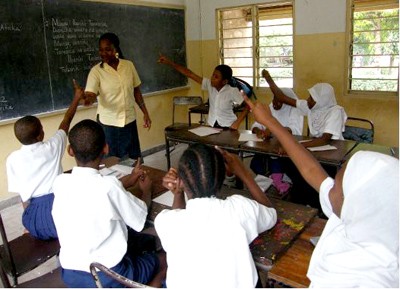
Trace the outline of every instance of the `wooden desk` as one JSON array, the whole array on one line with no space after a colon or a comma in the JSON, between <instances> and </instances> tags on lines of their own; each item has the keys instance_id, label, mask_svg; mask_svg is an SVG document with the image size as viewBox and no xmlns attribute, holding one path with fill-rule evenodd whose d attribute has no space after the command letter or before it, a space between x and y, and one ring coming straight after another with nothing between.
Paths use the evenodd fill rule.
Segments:
<instances>
[{"instance_id":1,"label":"wooden desk","mask_svg":"<svg viewBox=\"0 0 400 289\"><path fill-rule=\"evenodd\" d=\"M269 279L270 285L274 285L275 282L279 282L291 287L298 288L304 288L309 287L310 281L306 275L308 270L309 264L314 247L309 240L312 237L321 235L327 221L327 220L316 217L305 229L289 248L285 254L281 257L267 274Z\"/></svg>"},{"instance_id":2,"label":"wooden desk","mask_svg":"<svg viewBox=\"0 0 400 289\"><path fill-rule=\"evenodd\" d=\"M352 157L356 152L364 150L366 151L370 151L377 152L399 158L399 148L397 147L391 147L382 145L366 143L358 143L354 149L346 156L346 161Z\"/></svg>"},{"instance_id":3,"label":"wooden desk","mask_svg":"<svg viewBox=\"0 0 400 289\"><path fill-rule=\"evenodd\" d=\"M285 252L304 229L316 215L319 210L316 209L276 199L270 199L277 211L278 218L277 223L273 229L262 233L249 245L256 265L261 270L266 271L270 270L273 265ZM239 194L251 198L251 194L247 191L234 189L223 186L223 190L218 197L223 198L233 194ZM148 217L153 222L158 213L164 209L169 209L169 207L158 203L152 202L151 208Z\"/></svg>"},{"instance_id":4,"label":"wooden desk","mask_svg":"<svg viewBox=\"0 0 400 289\"><path fill-rule=\"evenodd\" d=\"M308 267L308 263L312 253L312 249L309 245L309 237L319 235L325 225L324 220L316 218L317 210L312 208L276 199L270 199L277 211L278 218L277 223L273 229L262 233L250 244L250 248L257 267L264 271L275 269L271 278L277 281L284 280L289 284L302 284L305 274ZM166 173L165 171L143 165L144 170L146 170L153 182L153 190L152 197L153 199L166 191L162 184L162 179ZM170 209L169 207L152 201L149 211L148 220L148 226L152 225L157 214L164 209ZM251 194L247 191L234 189L223 186L219 198L225 198L233 194L239 194L251 198ZM301 267L303 269L293 273L295 277L285 269L289 260L293 264L294 260L301 261ZM104 161L106 166L110 166L118 162L118 158L110 158ZM138 191L138 186L128 189L134 194ZM299 281L296 280L303 278Z\"/></svg>"},{"instance_id":5,"label":"wooden desk","mask_svg":"<svg viewBox=\"0 0 400 289\"><path fill-rule=\"evenodd\" d=\"M170 142L187 143L187 144L198 143L202 143L208 145L215 145L219 146L224 149L235 152L239 152L239 149L242 142L239 142L240 131L231 129L223 130L219 133L206 136L202 137L195 134L188 130L201 126L198 124L189 126L189 125L180 124L176 126L170 126L165 129L166 154L167 162L167 167L170 168L170 155L169 150L170 146Z\"/></svg>"},{"instance_id":6,"label":"wooden desk","mask_svg":"<svg viewBox=\"0 0 400 289\"><path fill-rule=\"evenodd\" d=\"M331 145L336 147L336 150L322 151L314 152L316 151L311 151L312 155L321 163L338 167L340 167L345 160L346 155L348 155L354 148L358 144L354 141L348 140L331 140L330 143ZM253 153L259 153L274 156L281 156L277 153L279 149L280 144L276 137L261 142L249 141L245 143L240 146L240 150L243 151ZM309 137L303 136L293 136L298 140L304 140L309 139Z\"/></svg>"},{"instance_id":7,"label":"wooden desk","mask_svg":"<svg viewBox=\"0 0 400 289\"><path fill-rule=\"evenodd\" d=\"M203 115L207 115L209 111L209 106L207 103L203 103L203 104L189 108L189 121L191 118L191 114L193 113L200 114L201 116L201 122L199 123L204 123L203 120ZM232 108L235 113L239 113L243 111L244 109L244 107L240 107L242 106L236 108ZM245 127L247 131L248 128L248 113L246 116Z\"/></svg>"}]
</instances>

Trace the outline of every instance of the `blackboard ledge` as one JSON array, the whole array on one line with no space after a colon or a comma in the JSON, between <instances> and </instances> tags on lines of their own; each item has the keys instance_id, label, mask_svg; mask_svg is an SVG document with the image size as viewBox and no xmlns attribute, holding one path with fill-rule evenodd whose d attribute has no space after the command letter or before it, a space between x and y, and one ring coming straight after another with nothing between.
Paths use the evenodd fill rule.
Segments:
<instances>
[{"instance_id":1,"label":"blackboard ledge","mask_svg":"<svg viewBox=\"0 0 400 289\"><path fill-rule=\"evenodd\" d=\"M152 92L147 93L143 93L143 96L151 96L164 94L173 92L183 90L189 90L191 86L187 85L186 86L178 87L164 90Z\"/></svg>"},{"instance_id":2,"label":"blackboard ledge","mask_svg":"<svg viewBox=\"0 0 400 289\"><path fill-rule=\"evenodd\" d=\"M52 111L39 113L37 114L32 114L34 115L40 119L57 115L64 114L67 110L69 108L65 108L61 109ZM22 115L17 117L9 119L0 120L0 126L11 124L15 123L17 120L24 116L25 115ZM94 105L87 106L79 105L77 109L77 111L92 109L93 107L97 107L97 103L92 104Z\"/></svg>"}]
</instances>

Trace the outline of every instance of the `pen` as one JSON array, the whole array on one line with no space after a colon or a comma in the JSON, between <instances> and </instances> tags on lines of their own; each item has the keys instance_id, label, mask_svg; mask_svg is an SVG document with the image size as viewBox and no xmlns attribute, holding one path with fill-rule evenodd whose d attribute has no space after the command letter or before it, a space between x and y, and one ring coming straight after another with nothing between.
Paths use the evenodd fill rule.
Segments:
<instances>
[{"instance_id":1,"label":"pen","mask_svg":"<svg viewBox=\"0 0 400 289\"><path fill-rule=\"evenodd\" d=\"M392 146L390 149L392 156L395 156L395 152Z\"/></svg>"}]
</instances>

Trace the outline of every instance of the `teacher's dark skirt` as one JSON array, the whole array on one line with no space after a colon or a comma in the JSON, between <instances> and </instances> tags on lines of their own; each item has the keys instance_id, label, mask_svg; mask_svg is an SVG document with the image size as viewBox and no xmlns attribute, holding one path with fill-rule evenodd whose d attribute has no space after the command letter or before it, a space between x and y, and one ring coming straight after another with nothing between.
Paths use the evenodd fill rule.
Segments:
<instances>
[{"instance_id":1,"label":"teacher's dark skirt","mask_svg":"<svg viewBox=\"0 0 400 289\"><path fill-rule=\"evenodd\" d=\"M22 222L24 226L29 232L32 236L38 239L45 240L51 239L58 238L52 215L51 213L54 199L54 194L52 193L43 196L31 199L29 205L24 211L22 218Z\"/></svg>"}]
</instances>

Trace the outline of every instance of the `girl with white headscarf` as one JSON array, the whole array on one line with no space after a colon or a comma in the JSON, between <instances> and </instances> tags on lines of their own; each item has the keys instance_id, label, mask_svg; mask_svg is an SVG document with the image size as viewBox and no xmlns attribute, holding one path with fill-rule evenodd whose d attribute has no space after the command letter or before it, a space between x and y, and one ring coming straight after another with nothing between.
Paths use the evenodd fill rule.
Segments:
<instances>
[{"instance_id":1,"label":"girl with white headscarf","mask_svg":"<svg viewBox=\"0 0 400 289\"><path fill-rule=\"evenodd\" d=\"M347 116L343 108L337 104L333 87L327 83L318 83L309 89L310 97L306 100L295 100L281 93L267 70L263 70L262 73L263 77L265 78L278 101L297 108L303 115L308 117L308 127L311 135L314 138L310 141L301 143L306 147L311 147L325 145L332 139L343 139L342 132L344 132Z\"/></svg>"},{"instance_id":2,"label":"girl with white headscarf","mask_svg":"<svg viewBox=\"0 0 400 289\"><path fill-rule=\"evenodd\" d=\"M313 188L319 191L321 205L324 212L329 218L325 228L312 256L307 276L311 279L311 287L399 287L399 163L397 159L379 153L363 151L357 153L349 160L347 165L341 168L334 179L330 178L312 154L294 139L279 123L272 115L268 107L260 103L253 104L248 98L244 96L246 102L249 106L257 121L268 126L271 131L278 139L302 175Z\"/></svg>"}]
</instances>

